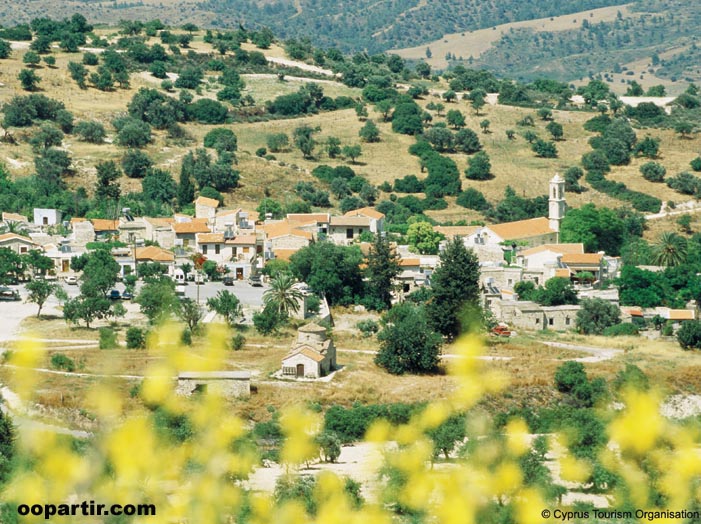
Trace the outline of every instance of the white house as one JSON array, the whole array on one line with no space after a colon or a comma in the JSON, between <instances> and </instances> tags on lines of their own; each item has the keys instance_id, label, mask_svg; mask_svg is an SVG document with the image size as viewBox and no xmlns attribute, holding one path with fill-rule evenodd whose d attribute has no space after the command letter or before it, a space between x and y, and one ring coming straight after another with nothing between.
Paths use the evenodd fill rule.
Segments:
<instances>
[{"instance_id":1,"label":"white house","mask_svg":"<svg viewBox=\"0 0 701 524\"><path fill-rule=\"evenodd\" d=\"M332 340L328 339L325 328L314 323L299 327L297 340L293 343L290 351L282 360L282 376L290 378L318 378L326 375L336 368L336 350Z\"/></svg>"},{"instance_id":2,"label":"white house","mask_svg":"<svg viewBox=\"0 0 701 524\"><path fill-rule=\"evenodd\" d=\"M371 207L362 207L364 208L356 209L348 212L343 216L350 217L363 217L369 219L369 231L375 234L380 233L384 230L384 223L385 215Z\"/></svg>"},{"instance_id":3,"label":"white house","mask_svg":"<svg viewBox=\"0 0 701 524\"><path fill-rule=\"evenodd\" d=\"M34 208L34 224L41 226L48 226L57 225L61 223L62 215L61 211L54 209Z\"/></svg>"},{"instance_id":4,"label":"white house","mask_svg":"<svg viewBox=\"0 0 701 524\"><path fill-rule=\"evenodd\" d=\"M8 248L18 254L23 254L27 253L31 250L40 249L40 246L30 238L13 233L7 233L0 235L0 248Z\"/></svg>"},{"instance_id":5,"label":"white house","mask_svg":"<svg viewBox=\"0 0 701 524\"><path fill-rule=\"evenodd\" d=\"M345 216L341 217L331 217L329 227L329 237L336 245L348 245L360 240L360 236L366 232L370 233L371 219L364 216Z\"/></svg>"}]
</instances>

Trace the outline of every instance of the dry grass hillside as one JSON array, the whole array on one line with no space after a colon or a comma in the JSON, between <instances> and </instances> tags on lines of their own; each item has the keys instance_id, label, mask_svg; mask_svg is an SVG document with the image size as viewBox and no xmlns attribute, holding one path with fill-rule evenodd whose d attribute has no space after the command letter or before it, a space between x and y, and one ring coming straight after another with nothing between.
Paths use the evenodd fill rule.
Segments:
<instances>
[{"instance_id":1,"label":"dry grass hillside","mask_svg":"<svg viewBox=\"0 0 701 524\"><path fill-rule=\"evenodd\" d=\"M611 6L567 15L503 24L494 27L445 35L441 38L419 46L392 50L388 51L407 59L416 60L424 60L433 67L443 69L449 65L445 57L448 52L468 60L470 56L477 58L494 44L499 39L514 29L531 29L537 32L545 32L569 30L580 26L583 20L587 19L590 23L615 20L619 11L626 16L632 16L627 6ZM430 48L432 54L431 58L426 58L426 48Z\"/></svg>"},{"instance_id":2,"label":"dry grass hillside","mask_svg":"<svg viewBox=\"0 0 701 524\"><path fill-rule=\"evenodd\" d=\"M363 124L352 110L342 110L289 119L224 125L233 130L239 138L238 168L241 173L241 186L226 196L226 204L252 206L266 194L284 200L294 198L293 187L300 180L312 181L311 171L320 164L349 164L345 159L328 159L322 144L331 136L338 137L344 145L360 143L358 132ZM536 115L533 109L488 104L477 116L467 101L446 104L446 110L458 109L466 115L468 127L476 131L491 160L493 179L486 181L469 181L463 177L463 188L476 187L492 202L501 198L508 184L520 195L531 197L546 193L547 181L556 173L577 164L583 153L589 151L588 138L593 135L583 130L582 125L593 113L574 111L554 111L554 118L564 126L564 140L556 143L559 154L557 159L537 158L521 135L526 129L515 124L526 115ZM70 186L85 186L91 193L94 180L94 167L99 161L120 159L125 150L110 143L115 133L109 122L125 110L133 95L142 87L159 88L160 82L148 73L132 73L129 88L105 92L94 89L80 90L67 72L68 61L80 61L81 54L69 54L53 49L57 64L53 69L44 65L35 70L41 78L41 93L64 102L77 120L96 120L104 124L108 131L107 143L96 145L83 142L68 134L63 145L72 156L76 173L68 182ZM369 106L369 118L377 123L381 132L381 142L362 145L362 156L351 167L375 185L413 173L422 179L418 159L406 153L415 138L392 132L390 123L383 123L380 115ZM164 131L154 131L155 140L145 149L159 167L169 169L177 179L181 159L189 150L202 146L203 137L213 126L188 123L185 127L194 140L184 144L167 139ZM268 134L284 132L291 136L295 127L307 125L321 129L314 137L319 143L313 159L304 159L300 151L293 147L275 155L275 161L255 157L256 150L265 146ZM698 154L698 139L679 139L672 131L638 130L640 139L648 133L662 140L660 161L672 175L688 168L688 162ZM245 76L246 92L252 95L258 105L279 95L294 92L308 79L297 77L280 81L274 74ZM33 173L33 154L27 141L34 129L12 129L20 145L0 144L0 159L15 177ZM662 184L654 184L644 180L638 170L644 159L633 159L630 165L614 168L609 178L626 183L631 188L668 200L680 201L685 199ZM0 72L0 100L24 94L17 79L25 49L16 49L10 59L3 60ZM568 194L568 202L574 207L590 202L617 207L621 203L595 191L587 191L579 195ZM428 212L441 221L479 218L475 213L456 206L450 196L448 210ZM331 80L318 82L328 95L359 97L361 92ZM208 70L200 96L214 98L218 88L213 80L218 73ZM191 46L199 53L210 53L212 48L203 42L200 33ZM451 154L461 172L467 167L468 156L462 154ZM121 182L125 191L138 190L140 181L124 178ZM544 122L536 118L535 133L544 138L548 137ZM489 133L481 133L479 124L484 119L490 120ZM266 53L279 58L284 55L282 48L274 47ZM436 94L418 102L423 106L438 99ZM506 130L516 130L516 139L508 140ZM434 112L434 124L446 118ZM102 30L103 35L112 36L115 30Z\"/></svg>"}]
</instances>

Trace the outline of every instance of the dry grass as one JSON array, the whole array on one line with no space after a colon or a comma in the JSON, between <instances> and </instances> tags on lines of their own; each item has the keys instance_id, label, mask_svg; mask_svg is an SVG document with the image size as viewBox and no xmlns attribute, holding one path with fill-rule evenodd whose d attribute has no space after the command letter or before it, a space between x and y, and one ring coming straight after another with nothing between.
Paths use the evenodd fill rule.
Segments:
<instances>
[{"instance_id":1,"label":"dry grass","mask_svg":"<svg viewBox=\"0 0 701 524\"><path fill-rule=\"evenodd\" d=\"M571 30L581 26L582 20L586 19L591 23L596 23L615 20L619 11L626 17L633 16L627 6L612 6L550 18L544 18L519 22L498 25L493 28L489 28L445 35L441 38L420 46L389 51L405 58L414 60L423 59L433 67L440 68L445 68L449 65L444 56L449 52L466 59L470 56L476 58L491 48L494 43L513 29L531 29L537 32L547 32ZM432 57L427 59L425 53L427 46L432 50Z\"/></svg>"}]
</instances>

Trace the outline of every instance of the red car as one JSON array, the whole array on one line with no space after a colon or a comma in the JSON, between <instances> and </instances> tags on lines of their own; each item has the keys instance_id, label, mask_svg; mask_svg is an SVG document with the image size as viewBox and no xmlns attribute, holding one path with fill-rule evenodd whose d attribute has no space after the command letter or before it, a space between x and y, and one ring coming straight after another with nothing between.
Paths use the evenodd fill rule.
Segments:
<instances>
[{"instance_id":1,"label":"red car","mask_svg":"<svg viewBox=\"0 0 701 524\"><path fill-rule=\"evenodd\" d=\"M491 333L496 336L505 337L510 337L511 335L511 331L505 326L497 326L492 329Z\"/></svg>"}]
</instances>

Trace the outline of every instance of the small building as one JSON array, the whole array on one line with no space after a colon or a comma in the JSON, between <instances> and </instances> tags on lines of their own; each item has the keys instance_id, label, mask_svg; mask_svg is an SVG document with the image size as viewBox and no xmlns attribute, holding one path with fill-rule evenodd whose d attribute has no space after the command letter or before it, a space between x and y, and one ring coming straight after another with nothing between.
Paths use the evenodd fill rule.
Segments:
<instances>
[{"instance_id":1,"label":"small building","mask_svg":"<svg viewBox=\"0 0 701 524\"><path fill-rule=\"evenodd\" d=\"M175 235L175 239L181 241L184 248L195 248L196 244L196 235L200 233L211 233L206 219L196 219L189 221L175 222L172 226Z\"/></svg>"},{"instance_id":2,"label":"small building","mask_svg":"<svg viewBox=\"0 0 701 524\"><path fill-rule=\"evenodd\" d=\"M40 246L30 238L14 233L7 233L0 235L0 248L8 248L18 254L23 254L27 253L31 250L40 249Z\"/></svg>"},{"instance_id":3,"label":"small building","mask_svg":"<svg viewBox=\"0 0 701 524\"><path fill-rule=\"evenodd\" d=\"M101 219L91 219L90 222L92 223L95 234L95 239L98 241L111 241L119 238L119 220Z\"/></svg>"},{"instance_id":4,"label":"small building","mask_svg":"<svg viewBox=\"0 0 701 524\"><path fill-rule=\"evenodd\" d=\"M212 372L180 372L177 378L176 394L188 396L195 394L213 393L228 398L233 398L248 397L251 393L250 382L251 372L231 371L216 371Z\"/></svg>"},{"instance_id":5,"label":"small building","mask_svg":"<svg viewBox=\"0 0 701 524\"><path fill-rule=\"evenodd\" d=\"M216 215L216 211L219 206L219 201L208 197L199 196L195 201L195 217L206 219L210 225L214 225Z\"/></svg>"},{"instance_id":6,"label":"small building","mask_svg":"<svg viewBox=\"0 0 701 524\"><path fill-rule=\"evenodd\" d=\"M329 237L336 245L349 245L360 240L360 236L364 233L370 233L370 218L363 216L356 216L352 217L345 216L341 217L331 217L329 228Z\"/></svg>"},{"instance_id":7,"label":"small building","mask_svg":"<svg viewBox=\"0 0 701 524\"><path fill-rule=\"evenodd\" d=\"M385 215L382 213L371 207L365 207L349 211L343 216L350 217L363 217L369 219L369 228L371 233L376 234L381 233L384 229L384 225Z\"/></svg>"},{"instance_id":8,"label":"small building","mask_svg":"<svg viewBox=\"0 0 701 524\"><path fill-rule=\"evenodd\" d=\"M51 226L61 224L62 214L60 210L54 209L34 208L34 224L40 226Z\"/></svg>"},{"instance_id":9,"label":"small building","mask_svg":"<svg viewBox=\"0 0 701 524\"><path fill-rule=\"evenodd\" d=\"M318 378L326 375L336 368L336 350L332 340L328 339L326 333L326 328L314 323L299 327L297 340L293 343L290 351L282 360L282 376L289 378Z\"/></svg>"}]
</instances>

